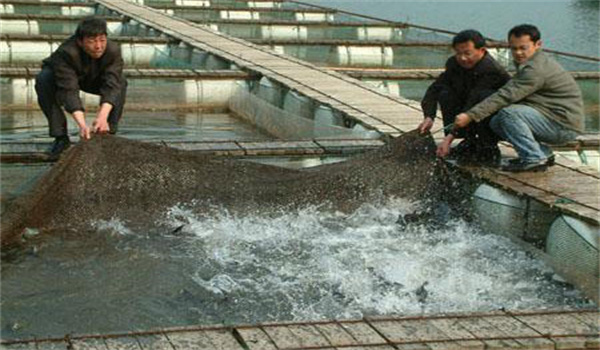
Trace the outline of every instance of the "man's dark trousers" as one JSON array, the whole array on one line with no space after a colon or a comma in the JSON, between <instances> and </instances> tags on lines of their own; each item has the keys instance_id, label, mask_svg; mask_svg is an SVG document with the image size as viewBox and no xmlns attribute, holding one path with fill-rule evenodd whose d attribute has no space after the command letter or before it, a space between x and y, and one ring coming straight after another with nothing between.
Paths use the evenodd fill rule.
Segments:
<instances>
[{"instance_id":1,"label":"man's dark trousers","mask_svg":"<svg viewBox=\"0 0 600 350\"><path fill-rule=\"evenodd\" d=\"M449 127L445 131L446 135L453 129L448 126L454 123L456 115L466 111L476 104L482 101L496 91L494 90L488 90L480 91L475 99L469 105L465 103L450 89L444 89L439 93L438 100L442 114L444 128ZM470 142L477 143L484 147L495 146L500 139L492 130L489 125L492 116L479 122L471 122L467 127L456 130L456 138L463 138Z\"/></svg>"},{"instance_id":2,"label":"man's dark trousers","mask_svg":"<svg viewBox=\"0 0 600 350\"><path fill-rule=\"evenodd\" d=\"M49 135L52 137L68 136L67 125L67 121L64 113L57 99L56 93L57 89L53 71L49 67L44 67L40 73L36 77L35 87L39 105L47 119L49 124ZM117 131L117 126L122 114L126 96L127 82L123 79L123 87L120 94L117 105L114 105L108 117L108 123L110 128L110 132L113 133ZM90 91L82 90L85 92L98 95L100 90Z\"/></svg>"}]
</instances>

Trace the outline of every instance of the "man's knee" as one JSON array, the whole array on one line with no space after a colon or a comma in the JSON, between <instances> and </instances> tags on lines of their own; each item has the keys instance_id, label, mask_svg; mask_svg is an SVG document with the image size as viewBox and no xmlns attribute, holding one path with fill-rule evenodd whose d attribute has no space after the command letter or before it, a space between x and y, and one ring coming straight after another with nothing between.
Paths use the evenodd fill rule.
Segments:
<instances>
[{"instance_id":1,"label":"man's knee","mask_svg":"<svg viewBox=\"0 0 600 350\"><path fill-rule=\"evenodd\" d=\"M489 126L494 132L498 133L502 131L504 126L506 123L511 117L511 112L510 107L506 107L504 108L499 110L497 113L490 117Z\"/></svg>"}]
</instances>

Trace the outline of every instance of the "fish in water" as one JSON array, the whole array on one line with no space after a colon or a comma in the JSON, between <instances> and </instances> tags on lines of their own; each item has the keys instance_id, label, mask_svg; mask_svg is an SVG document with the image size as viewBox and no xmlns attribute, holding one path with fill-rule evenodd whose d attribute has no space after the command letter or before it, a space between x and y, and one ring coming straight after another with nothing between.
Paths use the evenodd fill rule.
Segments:
<instances>
[{"instance_id":1,"label":"fish in water","mask_svg":"<svg viewBox=\"0 0 600 350\"><path fill-rule=\"evenodd\" d=\"M420 287L415 290L415 294L419 303L422 305L425 304L426 301L429 295L429 291L426 288L427 284L428 286L428 281L425 281Z\"/></svg>"}]
</instances>

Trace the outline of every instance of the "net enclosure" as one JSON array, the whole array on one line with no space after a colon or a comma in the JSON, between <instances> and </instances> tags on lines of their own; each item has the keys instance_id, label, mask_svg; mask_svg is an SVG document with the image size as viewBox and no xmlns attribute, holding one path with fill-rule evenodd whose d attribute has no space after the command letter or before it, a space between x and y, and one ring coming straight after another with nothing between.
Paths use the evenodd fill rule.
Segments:
<instances>
[{"instance_id":1,"label":"net enclosure","mask_svg":"<svg viewBox=\"0 0 600 350\"><path fill-rule=\"evenodd\" d=\"M232 213L246 213L250 211L266 215L309 205L318 205L322 210L351 211L364 203L393 196L414 200L433 199L441 184L436 179L435 144L432 137L419 135L416 130L389 141L382 148L351 157L347 161L298 170L294 170L235 159L211 156L195 151L186 151L109 135L94 137L71 148L61 158L39 181L31 191L9 204L2 216L2 245L16 242L25 229L35 229L43 233L59 230L86 230L94 220L108 220L117 218L133 228L143 230L165 229L156 218L174 205L188 205L191 210L207 216L216 208L225 209Z\"/></svg>"}]
</instances>

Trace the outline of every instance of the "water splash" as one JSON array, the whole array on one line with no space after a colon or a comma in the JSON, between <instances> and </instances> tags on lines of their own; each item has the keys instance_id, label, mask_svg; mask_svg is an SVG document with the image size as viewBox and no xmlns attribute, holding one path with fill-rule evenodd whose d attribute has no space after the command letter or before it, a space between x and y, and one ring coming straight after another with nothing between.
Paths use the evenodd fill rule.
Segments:
<instances>
[{"instance_id":1,"label":"water splash","mask_svg":"<svg viewBox=\"0 0 600 350\"><path fill-rule=\"evenodd\" d=\"M197 263L192 280L219 298L228 295L250 299L245 302L269 309L268 317L255 310L254 317L262 320L343 318L360 317L366 315L399 313L406 314L463 311L482 311L503 308L513 309L558 307L574 303L573 299L565 294L564 286L552 281L552 271L541 261L534 258L506 238L487 234L461 219L452 220L442 225L412 224L401 226L396 223L399 216L419 207L396 198L377 204L365 204L352 214L321 212L317 206L269 217L248 215L236 217L225 210L213 217L199 217L182 206L171 208L163 222L177 230L177 239L185 239L185 254Z\"/></svg>"},{"instance_id":2,"label":"water splash","mask_svg":"<svg viewBox=\"0 0 600 350\"><path fill-rule=\"evenodd\" d=\"M112 218L109 220L97 220L92 222L90 226L99 231L104 231L113 234L125 236L132 235L133 233L126 225L123 221L118 218Z\"/></svg>"}]
</instances>

